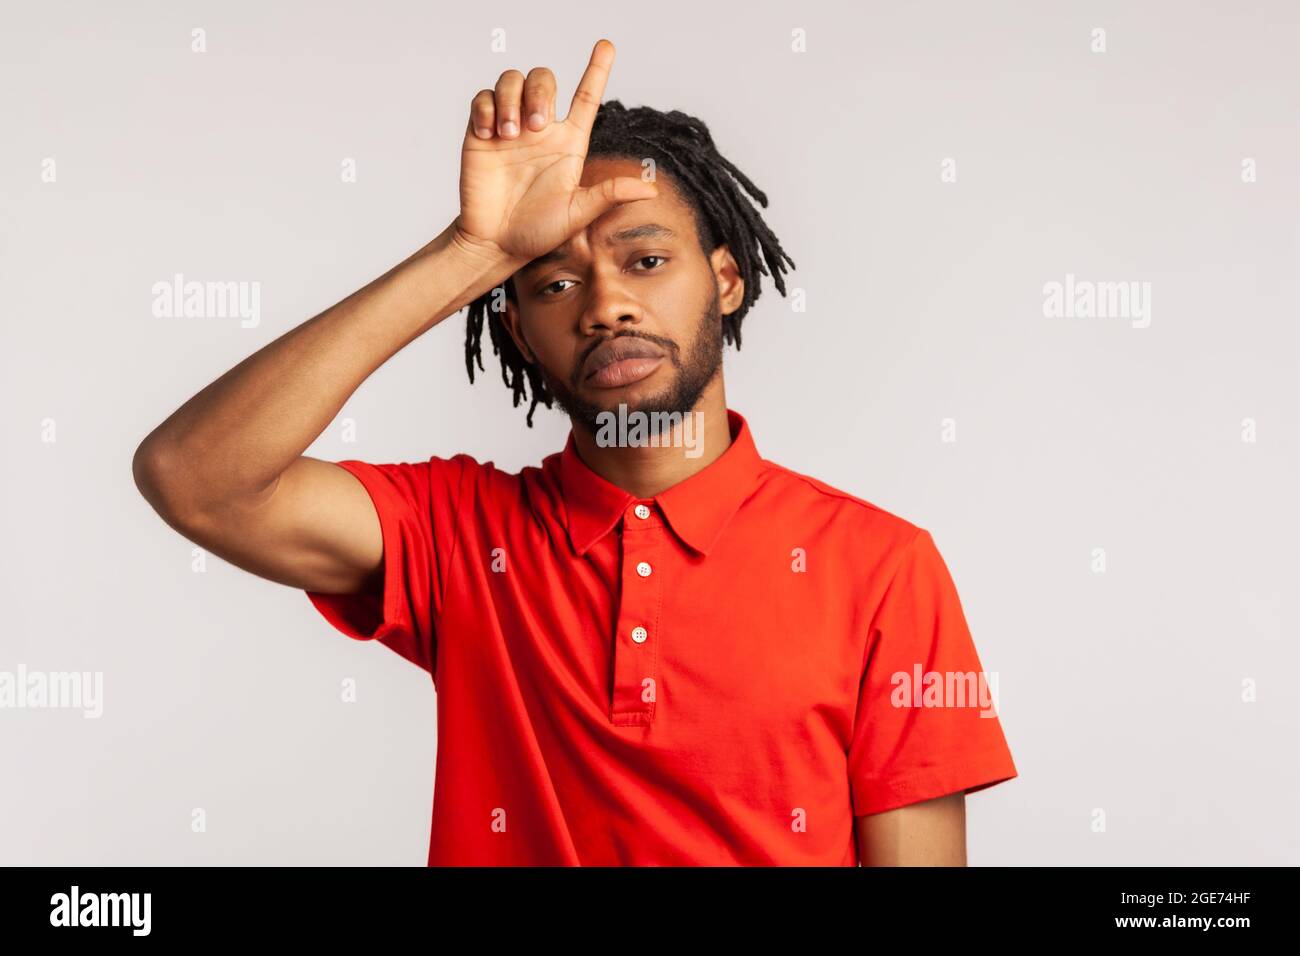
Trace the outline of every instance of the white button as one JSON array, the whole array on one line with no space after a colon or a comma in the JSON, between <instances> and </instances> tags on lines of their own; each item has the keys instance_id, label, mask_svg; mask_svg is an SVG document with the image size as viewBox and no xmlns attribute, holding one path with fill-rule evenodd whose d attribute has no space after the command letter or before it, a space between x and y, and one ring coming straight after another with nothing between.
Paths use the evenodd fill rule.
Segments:
<instances>
[{"instance_id":1,"label":"white button","mask_svg":"<svg viewBox=\"0 0 1300 956\"><path fill-rule=\"evenodd\" d=\"M645 519L650 515L650 509L643 504L638 504L633 511L638 518Z\"/></svg>"},{"instance_id":2,"label":"white button","mask_svg":"<svg viewBox=\"0 0 1300 956\"><path fill-rule=\"evenodd\" d=\"M632 640L637 643L643 643L647 640L648 634L645 628L638 626L633 629L631 633Z\"/></svg>"},{"instance_id":3,"label":"white button","mask_svg":"<svg viewBox=\"0 0 1300 956\"><path fill-rule=\"evenodd\" d=\"M648 577L651 573L651 567L649 563L642 561L637 564L636 568L637 574L643 577Z\"/></svg>"}]
</instances>

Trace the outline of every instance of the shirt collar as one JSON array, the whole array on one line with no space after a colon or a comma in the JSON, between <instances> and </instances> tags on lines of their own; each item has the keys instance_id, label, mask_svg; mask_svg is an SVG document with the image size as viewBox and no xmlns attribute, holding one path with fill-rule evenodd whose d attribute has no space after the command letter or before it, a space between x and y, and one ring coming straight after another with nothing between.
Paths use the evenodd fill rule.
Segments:
<instances>
[{"instance_id":1,"label":"shirt collar","mask_svg":"<svg viewBox=\"0 0 1300 956\"><path fill-rule=\"evenodd\" d=\"M672 529L694 551L706 556L728 521L751 492L762 469L762 463L746 420L740 413L727 408L731 442L722 455L697 473L653 497ZM568 533L573 549L581 556L614 528L636 496L610 482L590 469L577 453L572 428L560 457L559 473Z\"/></svg>"}]
</instances>

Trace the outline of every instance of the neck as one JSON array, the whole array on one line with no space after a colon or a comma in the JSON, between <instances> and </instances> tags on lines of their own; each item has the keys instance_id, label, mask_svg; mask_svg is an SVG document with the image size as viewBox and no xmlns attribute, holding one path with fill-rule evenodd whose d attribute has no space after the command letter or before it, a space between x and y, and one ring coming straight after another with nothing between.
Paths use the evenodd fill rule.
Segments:
<instances>
[{"instance_id":1,"label":"neck","mask_svg":"<svg viewBox=\"0 0 1300 956\"><path fill-rule=\"evenodd\" d=\"M660 433L657 447L648 445L604 446L597 445L596 437L581 427L573 426L575 448L581 460L599 476L639 498L650 498L701 471L724 453L731 443L731 436L722 377L719 373L702 394L695 407L688 415L693 421L673 427L671 434ZM694 447L687 449L682 430L687 427L691 429L689 435Z\"/></svg>"}]
</instances>

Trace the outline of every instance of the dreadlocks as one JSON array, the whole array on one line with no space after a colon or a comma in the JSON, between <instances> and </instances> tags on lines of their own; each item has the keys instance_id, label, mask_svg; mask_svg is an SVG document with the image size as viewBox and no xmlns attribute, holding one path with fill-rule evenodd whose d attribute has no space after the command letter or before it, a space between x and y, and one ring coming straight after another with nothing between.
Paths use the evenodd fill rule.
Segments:
<instances>
[{"instance_id":1,"label":"dreadlocks","mask_svg":"<svg viewBox=\"0 0 1300 956\"><path fill-rule=\"evenodd\" d=\"M587 156L654 161L656 172L663 169L691 208L701 247L707 257L720 243L727 242L744 281L743 303L732 313L723 317L723 339L741 348L741 321L761 293L759 274L770 276L778 291L785 297L784 271L796 267L753 205L741 194L738 184L765 209L768 197L717 149L705 123L676 109L665 113L645 106L628 109L617 99L601 104L589 140ZM505 307L500 298L502 292L512 303L517 301L512 277L469 304L465 347L467 373L473 383L475 362L483 371L481 341L485 319L494 352L500 355L503 381L513 394L513 404L517 407L528 391L532 397L526 420L529 428L538 403L552 408L553 397L537 368L524 359L498 315Z\"/></svg>"}]
</instances>

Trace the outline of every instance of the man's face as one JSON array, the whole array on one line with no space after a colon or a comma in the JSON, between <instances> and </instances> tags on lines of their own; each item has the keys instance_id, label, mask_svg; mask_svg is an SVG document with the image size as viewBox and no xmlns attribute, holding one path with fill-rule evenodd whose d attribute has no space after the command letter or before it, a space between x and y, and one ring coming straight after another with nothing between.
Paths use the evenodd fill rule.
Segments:
<instances>
[{"instance_id":1,"label":"man's face","mask_svg":"<svg viewBox=\"0 0 1300 956\"><path fill-rule=\"evenodd\" d=\"M506 325L525 358L534 361L558 405L576 423L594 434L599 427L598 414L626 405L629 411L690 413L722 364L722 316L735 310L743 299L743 282L725 245L706 257L700 247L691 210L662 175L657 197L616 206L558 248L530 263L512 277L518 302L507 305ZM597 158L587 162L581 184L587 186L611 176L640 176L640 165L632 160ZM596 369L611 358L610 346L639 346L655 355L626 358Z\"/></svg>"}]
</instances>

